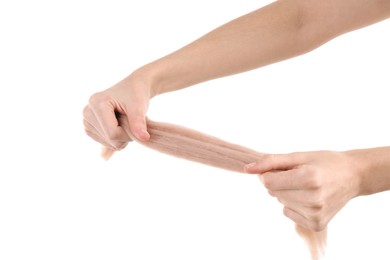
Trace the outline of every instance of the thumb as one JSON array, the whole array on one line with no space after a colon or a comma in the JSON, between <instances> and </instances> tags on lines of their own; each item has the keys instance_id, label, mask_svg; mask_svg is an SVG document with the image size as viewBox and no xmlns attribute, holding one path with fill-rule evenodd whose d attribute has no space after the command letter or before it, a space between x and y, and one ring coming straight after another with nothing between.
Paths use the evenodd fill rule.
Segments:
<instances>
[{"instance_id":1,"label":"thumb","mask_svg":"<svg viewBox=\"0 0 390 260\"><path fill-rule=\"evenodd\" d=\"M298 153L293 153L289 154L275 154L265 155L261 157L258 161L245 165L244 170L248 173L263 173L271 171L275 171L288 170L293 168L300 164L301 159Z\"/></svg>"},{"instance_id":2,"label":"thumb","mask_svg":"<svg viewBox=\"0 0 390 260\"><path fill-rule=\"evenodd\" d=\"M140 141L147 141L150 139L150 135L147 130L147 127L145 115L142 113L128 113L127 116L120 116L119 121L120 126L124 129L131 139L136 139Z\"/></svg>"},{"instance_id":3,"label":"thumb","mask_svg":"<svg viewBox=\"0 0 390 260\"><path fill-rule=\"evenodd\" d=\"M147 141L150 139L150 135L147 130L147 126L145 116L132 116L128 118L128 120L130 125L130 129L131 133L133 133L135 137L136 138L140 141Z\"/></svg>"}]
</instances>

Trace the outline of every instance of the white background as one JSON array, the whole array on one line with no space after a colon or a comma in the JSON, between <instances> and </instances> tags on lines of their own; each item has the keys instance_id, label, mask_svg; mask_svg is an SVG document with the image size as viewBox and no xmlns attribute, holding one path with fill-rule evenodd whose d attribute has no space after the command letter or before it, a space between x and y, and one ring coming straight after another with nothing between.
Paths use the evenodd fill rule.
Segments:
<instances>
[{"instance_id":1,"label":"white background","mask_svg":"<svg viewBox=\"0 0 390 260\"><path fill-rule=\"evenodd\" d=\"M282 215L282 205L269 196L255 176L237 174L169 157L132 143L106 163L99 157L100 147L83 133L82 110L91 94L109 87L138 67L177 49L225 22L265 5L268 1L97 1L0 1L0 145L0 260L43 259L118 259L310 259L305 245L295 233L293 223ZM373 26L345 35L306 55L244 74L205 83L185 90L155 98L151 104L148 116L155 120L181 124L260 151L279 153L322 149L341 150L389 145L389 72L390 20ZM390 221L390 193L385 193L352 200L330 223L327 259L390 259L389 243Z\"/></svg>"}]
</instances>

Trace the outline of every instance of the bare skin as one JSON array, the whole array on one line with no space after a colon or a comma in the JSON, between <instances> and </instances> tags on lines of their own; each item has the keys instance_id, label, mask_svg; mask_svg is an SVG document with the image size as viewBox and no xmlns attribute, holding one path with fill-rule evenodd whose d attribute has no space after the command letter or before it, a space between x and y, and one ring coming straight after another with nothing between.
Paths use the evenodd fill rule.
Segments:
<instances>
[{"instance_id":1,"label":"bare skin","mask_svg":"<svg viewBox=\"0 0 390 260\"><path fill-rule=\"evenodd\" d=\"M270 195L276 197L284 206L284 214L298 224L309 229L319 231L324 229L337 212L341 210L348 201L355 197L390 190L390 147L384 147L360 150L354 150L343 152L324 151L296 153L281 155L268 155L259 159L256 163L246 165L246 172L251 173L261 173L260 177L265 186L269 191Z\"/></svg>"},{"instance_id":2,"label":"bare skin","mask_svg":"<svg viewBox=\"0 0 390 260\"><path fill-rule=\"evenodd\" d=\"M383 0L280 0L234 20L214 30L184 47L172 53L138 69L114 86L91 96L90 100L84 111L84 116L87 133L97 141L112 149L121 149L126 145L128 136L118 124L114 112L128 115L130 128L135 137L146 141L149 137L147 132L145 116L150 99L160 94L185 88L205 81L239 73L264 66L309 52L330 40L342 34L380 21L390 16L390 1Z\"/></svg>"},{"instance_id":3,"label":"bare skin","mask_svg":"<svg viewBox=\"0 0 390 260\"><path fill-rule=\"evenodd\" d=\"M118 122L116 114L126 115L131 136L146 143L150 137L146 123L146 114L149 102L154 96L192 86L202 82L258 68L309 52L336 37L360 28L368 26L390 17L390 0L280 0L227 23L177 51L159 59L136 70L113 87L93 95L84 110L84 122L86 133L92 138L111 150L119 150L125 147L130 139L124 128ZM259 174L266 188L285 205L285 215L301 226L316 231L323 230L335 214L351 199L357 196L372 194L390 189L390 147L340 152L322 151L264 156L244 168L246 172Z\"/></svg>"}]
</instances>

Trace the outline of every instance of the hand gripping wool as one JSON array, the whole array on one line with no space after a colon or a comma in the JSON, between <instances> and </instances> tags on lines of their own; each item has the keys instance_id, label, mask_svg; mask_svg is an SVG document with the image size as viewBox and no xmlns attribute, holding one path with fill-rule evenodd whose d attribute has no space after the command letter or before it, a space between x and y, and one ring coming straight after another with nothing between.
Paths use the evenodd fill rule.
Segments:
<instances>
[{"instance_id":1,"label":"hand gripping wool","mask_svg":"<svg viewBox=\"0 0 390 260\"><path fill-rule=\"evenodd\" d=\"M249 163L255 162L265 154L234 144L230 143L212 136L180 126L171 124L151 121L148 118L147 123L148 131L150 135L150 140L146 142L138 142L147 147L169 155L223 169L237 172L244 173L244 166ZM324 253L326 242L327 229L317 232L310 230L296 224L297 233L307 242L309 248L312 260L317 260ZM132 140L137 140L131 134L126 117L119 117L120 124ZM107 160L113 153L113 151L105 149L101 155Z\"/></svg>"}]
</instances>

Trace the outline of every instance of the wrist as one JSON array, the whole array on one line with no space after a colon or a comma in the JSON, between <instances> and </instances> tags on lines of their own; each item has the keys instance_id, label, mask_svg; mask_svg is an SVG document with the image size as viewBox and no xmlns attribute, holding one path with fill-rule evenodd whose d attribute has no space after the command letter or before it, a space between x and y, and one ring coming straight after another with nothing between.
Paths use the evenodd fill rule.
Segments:
<instances>
[{"instance_id":1,"label":"wrist","mask_svg":"<svg viewBox=\"0 0 390 260\"><path fill-rule=\"evenodd\" d=\"M133 82L136 82L136 85L141 86L148 96L150 100L151 99L156 96L162 93L160 85L160 81L158 75L156 71L153 67L148 64L144 66L139 68L130 74L129 77Z\"/></svg>"},{"instance_id":2,"label":"wrist","mask_svg":"<svg viewBox=\"0 0 390 260\"><path fill-rule=\"evenodd\" d=\"M369 167L367 158L365 158L363 150L349 150L351 151L346 151L345 153L349 159L351 167L352 167L358 186L357 187L356 197L358 196L367 195L369 194L367 186L367 172L368 172L370 167Z\"/></svg>"},{"instance_id":3,"label":"wrist","mask_svg":"<svg viewBox=\"0 0 390 260\"><path fill-rule=\"evenodd\" d=\"M364 149L358 150L354 150L346 152L351 159L352 164L356 171L356 175L359 180L359 190L358 195L368 195L381 192L383 191L390 190L390 147L379 147L381 148Z\"/></svg>"}]
</instances>

